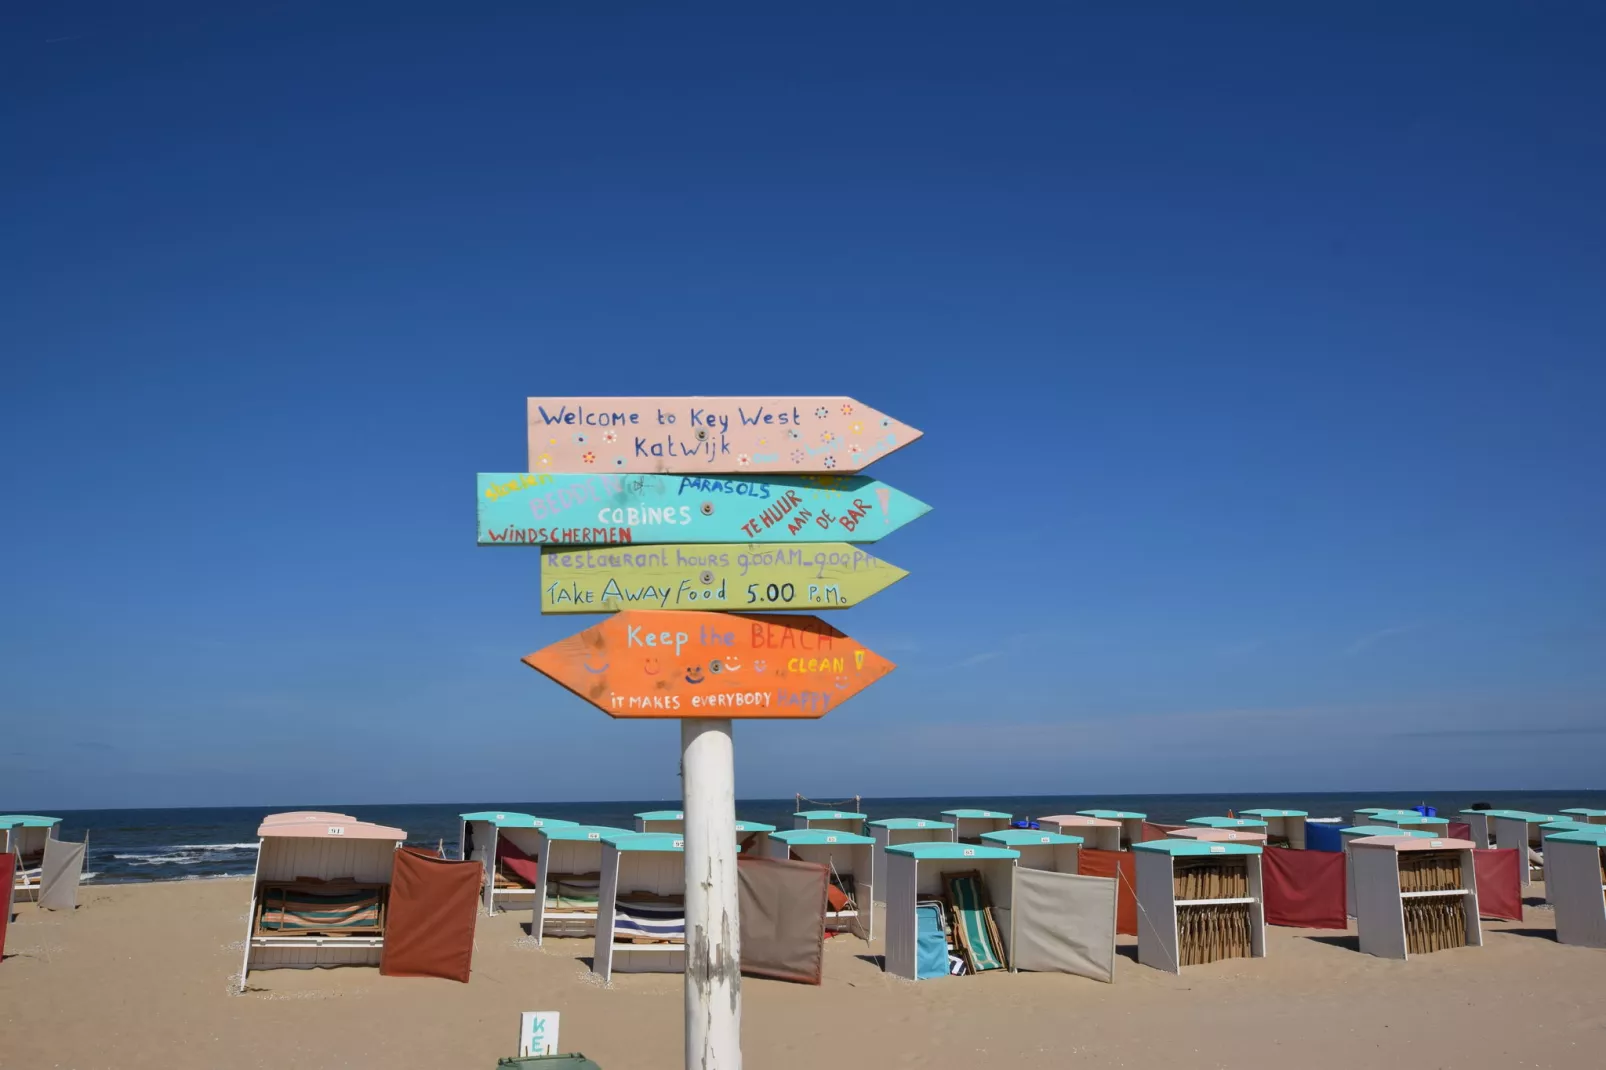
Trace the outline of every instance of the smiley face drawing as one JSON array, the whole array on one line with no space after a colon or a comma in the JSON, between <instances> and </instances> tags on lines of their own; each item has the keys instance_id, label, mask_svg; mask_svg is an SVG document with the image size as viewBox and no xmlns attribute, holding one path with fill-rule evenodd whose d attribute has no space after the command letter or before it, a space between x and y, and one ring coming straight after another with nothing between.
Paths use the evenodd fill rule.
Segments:
<instances>
[{"instance_id":1,"label":"smiley face drawing","mask_svg":"<svg viewBox=\"0 0 1606 1070\"><path fill-rule=\"evenodd\" d=\"M839 690L844 690L851 686L851 680L845 675L837 675L834 679L834 685Z\"/></svg>"},{"instance_id":2,"label":"smiley face drawing","mask_svg":"<svg viewBox=\"0 0 1606 1070\"><path fill-rule=\"evenodd\" d=\"M601 674L608 670L610 663L605 660L600 667L594 667L592 663L594 655L588 654L582 663L582 668L587 672L591 674Z\"/></svg>"},{"instance_id":3,"label":"smiley face drawing","mask_svg":"<svg viewBox=\"0 0 1606 1070\"><path fill-rule=\"evenodd\" d=\"M643 660L642 667L642 671L644 675L655 676L661 672L661 663L656 657L650 656Z\"/></svg>"},{"instance_id":4,"label":"smiley face drawing","mask_svg":"<svg viewBox=\"0 0 1606 1070\"><path fill-rule=\"evenodd\" d=\"M695 665L687 668L684 679L689 684L698 685L704 682L703 669L701 665Z\"/></svg>"},{"instance_id":5,"label":"smiley face drawing","mask_svg":"<svg viewBox=\"0 0 1606 1070\"><path fill-rule=\"evenodd\" d=\"M762 674L767 670L767 661L763 659L758 659L754 661L752 668L756 672Z\"/></svg>"},{"instance_id":6,"label":"smiley face drawing","mask_svg":"<svg viewBox=\"0 0 1606 1070\"><path fill-rule=\"evenodd\" d=\"M725 672L730 673L738 672L742 667L738 659L734 657L726 657L723 661L723 668Z\"/></svg>"}]
</instances>

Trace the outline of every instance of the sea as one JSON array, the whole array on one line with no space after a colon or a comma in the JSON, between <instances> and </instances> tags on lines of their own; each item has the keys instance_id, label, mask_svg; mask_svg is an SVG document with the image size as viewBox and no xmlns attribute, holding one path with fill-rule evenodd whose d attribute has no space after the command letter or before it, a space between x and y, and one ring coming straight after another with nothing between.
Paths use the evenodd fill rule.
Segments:
<instances>
[{"instance_id":1,"label":"sea","mask_svg":"<svg viewBox=\"0 0 1606 1070\"><path fill-rule=\"evenodd\" d=\"M261 807L75 810L50 812L64 819L58 835L67 840L90 840L85 872L90 883L121 883L246 876L253 874L258 842L255 832L264 814L292 810L333 811L405 830L409 844L432 848L443 845L449 857L457 857L461 813L492 810L513 811L585 823L633 829L635 812L681 807L678 799L600 802L539 802L504 800L442 804L351 805L325 802ZM1346 821L1356 808L1433 806L1446 818L1475 803L1550 814L1569 807L1606 808L1606 790L1566 791L1483 791L1331 793L1282 793L864 798L856 803L872 819L892 817L937 817L943 809L988 808L1025 818L1099 808L1140 812L1159 823L1180 823L1189 818L1252 808L1303 809L1314 818L1337 817ZM798 801L790 798L741 800L737 806L738 817L789 829ZM803 800L804 809L851 808L856 800Z\"/></svg>"}]
</instances>

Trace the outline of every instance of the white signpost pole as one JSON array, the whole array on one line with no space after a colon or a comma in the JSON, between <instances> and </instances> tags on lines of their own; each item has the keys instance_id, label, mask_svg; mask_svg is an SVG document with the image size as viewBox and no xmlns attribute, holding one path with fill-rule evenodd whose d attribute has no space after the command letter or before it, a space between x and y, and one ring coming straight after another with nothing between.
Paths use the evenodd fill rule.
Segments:
<instances>
[{"instance_id":1,"label":"white signpost pole","mask_svg":"<svg viewBox=\"0 0 1606 1070\"><path fill-rule=\"evenodd\" d=\"M682 719L681 724L684 828L686 966L684 993L685 1017L685 1065L688 1070L740 1070L740 970L732 724L728 719Z\"/></svg>"}]
</instances>

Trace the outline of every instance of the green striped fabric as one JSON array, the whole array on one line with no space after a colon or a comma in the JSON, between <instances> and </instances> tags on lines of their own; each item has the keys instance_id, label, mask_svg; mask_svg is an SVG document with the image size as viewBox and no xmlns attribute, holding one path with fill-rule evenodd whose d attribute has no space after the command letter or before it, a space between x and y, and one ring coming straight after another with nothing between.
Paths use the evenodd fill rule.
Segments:
<instances>
[{"instance_id":1,"label":"green striped fabric","mask_svg":"<svg viewBox=\"0 0 1606 1070\"><path fill-rule=\"evenodd\" d=\"M951 880L950 891L957 920L963 933L977 972L1004 968L1004 964L993 945L983 907L982 891L975 877L958 877Z\"/></svg>"},{"instance_id":2,"label":"green striped fabric","mask_svg":"<svg viewBox=\"0 0 1606 1070\"><path fill-rule=\"evenodd\" d=\"M270 888L265 890L263 908L259 925L261 931L269 933L362 931L379 929L380 890L372 888L333 893L315 893L293 888Z\"/></svg>"}]
</instances>

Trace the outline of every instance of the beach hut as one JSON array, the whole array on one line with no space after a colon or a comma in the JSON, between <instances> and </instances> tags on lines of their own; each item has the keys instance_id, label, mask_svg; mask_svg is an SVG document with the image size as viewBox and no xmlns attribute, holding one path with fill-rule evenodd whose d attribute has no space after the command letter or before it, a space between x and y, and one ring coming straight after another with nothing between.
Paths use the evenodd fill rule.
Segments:
<instances>
[{"instance_id":1,"label":"beach hut","mask_svg":"<svg viewBox=\"0 0 1606 1070\"><path fill-rule=\"evenodd\" d=\"M875 839L860 834L815 827L774 832L770 837L770 856L779 859L792 859L826 865L830 870L830 888L826 916L826 929L834 931L849 931L867 941L873 939L874 921Z\"/></svg>"},{"instance_id":2,"label":"beach hut","mask_svg":"<svg viewBox=\"0 0 1606 1070\"><path fill-rule=\"evenodd\" d=\"M1556 938L1560 943L1596 948L1606 948L1606 853L1606 828L1598 825L1587 829L1577 829L1548 835L1544 841L1544 850L1547 898L1554 910Z\"/></svg>"},{"instance_id":3,"label":"beach hut","mask_svg":"<svg viewBox=\"0 0 1606 1070\"><path fill-rule=\"evenodd\" d=\"M955 838L958 842L979 843L981 834L985 832L1001 830L1009 827L1013 818L1011 814L982 809L972 809L963 808L942 811L941 816L955 825Z\"/></svg>"},{"instance_id":4,"label":"beach hut","mask_svg":"<svg viewBox=\"0 0 1606 1070\"><path fill-rule=\"evenodd\" d=\"M1141 964L1177 974L1182 967L1205 964L1227 958L1266 957L1262 875L1262 848L1251 844L1167 838L1133 845L1138 911L1138 959Z\"/></svg>"},{"instance_id":5,"label":"beach hut","mask_svg":"<svg viewBox=\"0 0 1606 1070\"><path fill-rule=\"evenodd\" d=\"M954 842L955 826L949 822L917 818L889 818L868 822L866 828L876 844L873 875L874 901L885 903L886 848L893 845L916 842Z\"/></svg>"},{"instance_id":6,"label":"beach hut","mask_svg":"<svg viewBox=\"0 0 1606 1070\"><path fill-rule=\"evenodd\" d=\"M1308 813L1300 810L1259 808L1239 811L1244 817L1266 821L1267 843L1274 846L1284 846L1302 851L1306 846L1306 824Z\"/></svg>"},{"instance_id":7,"label":"beach hut","mask_svg":"<svg viewBox=\"0 0 1606 1070\"><path fill-rule=\"evenodd\" d=\"M575 822L505 811L484 811L460 814L459 860L481 860L485 870L482 896L485 913L493 914L498 904L516 903L522 906L526 899L533 901L538 880L539 830L548 826L575 826Z\"/></svg>"},{"instance_id":8,"label":"beach hut","mask_svg":"<svg viewBox=\"0 0 1606 1070\"><path fill-rule=\"evenodd\" d=\"M547 826L538 830L540 841L537 887L545 891L533 899L531 934L539 945L543 944L545 935L581 937L594 934L598 911L604 837L636 834L631 830L602 826L581 825Z\"/></svg>"},{"instance_id":9,"label":"beach hut","mask_svg":"<svg viewBox=\"0 0 1606 1070\"><path fill-rule=\"evenodd\" d=\"M1580 808L1567 808L1559 811L1559 816L1579 819L1589 824L1596 825L1606 825L1606 809Z\"/></svg>"},{"instance_id":10,"label":"beach hut","mask_svg":"<svg viewBox=\"0 0 1606 1070\"><path fill-rule=\"evenodd\" d=\"M1471 830L1472 839L1478 849L1488 849L1494 846L1492 835L1493 830L1487 816L1493 811L1474 809L1463 809L1459 813ZM1361 825L1367 822L1356 822Z\"/></svg>"},{"instance_id":11,"label":"beach hut","mask_svg":"<svg viewBox=\"0 0 1606 1070\"><path fill-rule=\"evenodd\" d=\"M1500 848L1524 851L1542 849L1544 840L1543 825L1556 820L1556 816L1513 810L1485 810L1490 826L1490 839ZM1533 882L1537 868L1539 879L1543 879L1543 865L1531 854L1526 854L1518 869L1521 885L1526 888Z\"/></svg>"},{"instance_id":12,"label":"beach hut","mask_svg":"<svg viewBox=\"0 0 1606 1070\"><path fill-rule=\"evenodd\" d=\"M1397 808L1387 807L1368 807L1353 810L1351 827L1361 827L1371 824L1372 817L1377 814L1398 812Z\"/></svg>"},{"instance_id":13,"label":"beach hut","mask_svg":"<svg viewBox=\"0 0 1606 1070\"><path fill-rule=\"evenodd\" d=\"M660 832L680 834L684 832L684 812L680 810L653 810L634 814L637 833Z\"/></svg>"},{"instance_id":14,"label":"beach hut","mask_svg":"<svg viewBox=\"0 0 1606 1070\"><path fill-rule=\"evenodd\" d=\"M600 845L601 873L598 897L593 971L607 983L614 972L659 972L680 973L685 970L685 881L683 833L609 833Z\"/></svg>"},{"instance_id":15,"label":"beach hut","mask_svg":"<svg viewBox=\"0 0 1606 1070\"><path fill-rule=\"evenodd\" d=\"M822 829L862 834L866 818L866 814L850 811L828 810L809 810L794 813L794 829Z\"/></svg>"},{"instance_id":16,"label":"beach hut","mask_svg":"<svg viewBox=\"0 0 1606 1070\"><path fill-rule=\"evenodd\" d=\"M1473 856L1474 844L1469 840L1394 835L1351 839L1348 852L1354 869L1356 911L1360 951L1380 957L1402 959L1429 952L1482 944Z\"/></svg>"},{"instance_id":17,"label":"beach hut","mask_svg":"<svg viewBox=\"0 0 1606 1070\"><path fill-rule=\"evenodd\" d=\"M1090 809L1076 812L1078 815L1120 822L1122 828L1120 842L1120 850L1129 849L1131 844L1144 841L1143 827L1147 818L1147 814L1128 811L1104 809Z\"/></svg>"},{"instance_id":18,"label":"beach hut","mask_svg":"<svg viewBox=\"0 0 1606 1070\"><path fill-rule=\"evenodd\" d=\"M1020 868L1075 874L1079 872L1078 857L1083 838L1050 831L1017 829L1011 828L981 834L982 844L1014 850L1019 854L1018 864Z\"/></svg>"},{"instance_id":19,"label":"beach hut","mask_svg":"<svg viewBox=\"0 0 1606 1070\"><path fill-rule=\"evenodd\" d=\"M1038 822L1042 829L1080 838L1084 849L1120 852L1123 832L1122 822L1116 820L1092 817L1079 814L1066 814L1038 818Z\"/></svg>"},{"instance_id":20,"label":"beach hut","mask_svg":"<svg viewBox=\"0 0 1606 1070\"><path fill-rule=\"evenodd\" d=\"M1448 834L1448 819L1435 816L1425 816L1414 810L1385 812L1374 815L1371 825L1394 828L1403 831L1425 832L1431 835L1442 837Z\"/></svg>"},{"instance_id":21,"label":"beach hut","mask_svg":"<svg viewBox=\"0 0 1606 1070\"><path fill-rule=\"evenodd\" d=\"M297 811L266 816L257 830L259 845L247 922L247 933L239 985L243 992L250 970L379 964L384 940L387 901L396 850L407 838L403 830L356 820L350 816L331 812Z\"/></svg>"},{"instance_id":22,"label":"beach hut","mask_svg":"<svg viewBox=\"0 0 1606 1070\"><path fill-rule=\"evenodd\" d=\"M1544 838L1548 840L1552 835L1563 832L1597 830L1603 827L1575 818L1564 818L1559 817L1540 826Z\"/></svg>"},{"instance_id":23,"label":"beach hut","mask_svg":"<svg viewBox=\"0 0 1606 1070\"><path fill-rule=\"evenodd\" d=\"M0 814L0 853L16 854L13 896L26 896L30 901L38 896L45 845L63 819L56 817L21 814Z\"/></svg>"},{"instance_id":24,"label":"beach hut","mask_svg":"<svg viewBox=\"0 0 1606 1070\"><path fill-rule=\"evenodd\" d=\"M771 856L770 837L777 831L774 825L738 819L735 824L736 836L740 852L750 857L766 858Z\"/></svg>"},{"instance_id":25,"label":"beach hut","mask_svg":"<svg viewBox=\"0 0 1606 1070\"><path fill-rule=\"evenodd\" d=\"M1199 827L1187 827L1166 831L1166 838L1189 840L1197 842L1235 842L1265 847L1267 840L1266 832L1250 829Z\"/></svg>"},{"instance_id":26,"label":"beach hut","mask_svg":"<svg viewBox=\"0 0 1606 1070\"><path fill-rule=\"evenodd\" d=\"M914 842L887 846L886 949L882 964L887 973L915 981L949 974L954 951L968 948L971 960L992 969L1009 964L1003 934L1009 931L1013 891L1013 871L1020 854L1009 848L953 842ZM956 931L949 902L956 889L968 897L962 905L964 925ZM984 910L970 897L978 888L988 901Z\"/></svg>"},{"instance_id":27,"label":"beach hut","mask_svg":"<svg viewBox=\"0 0 1606 1070\"><path fill-rule=\"evenodd\" d=\"M1433 834L1429 832L1406 830L1387 825L1363 825L1345 828L1340 830L1342 849L1345 856L1346 890L1346 913L1352 917L1356 916L1355 897L1355 874L1353 861L1349 855L1349 845L1354 839L1385 836L1403 836L1415 838L1432 838Z\"/></svg>"}]
</instances>

